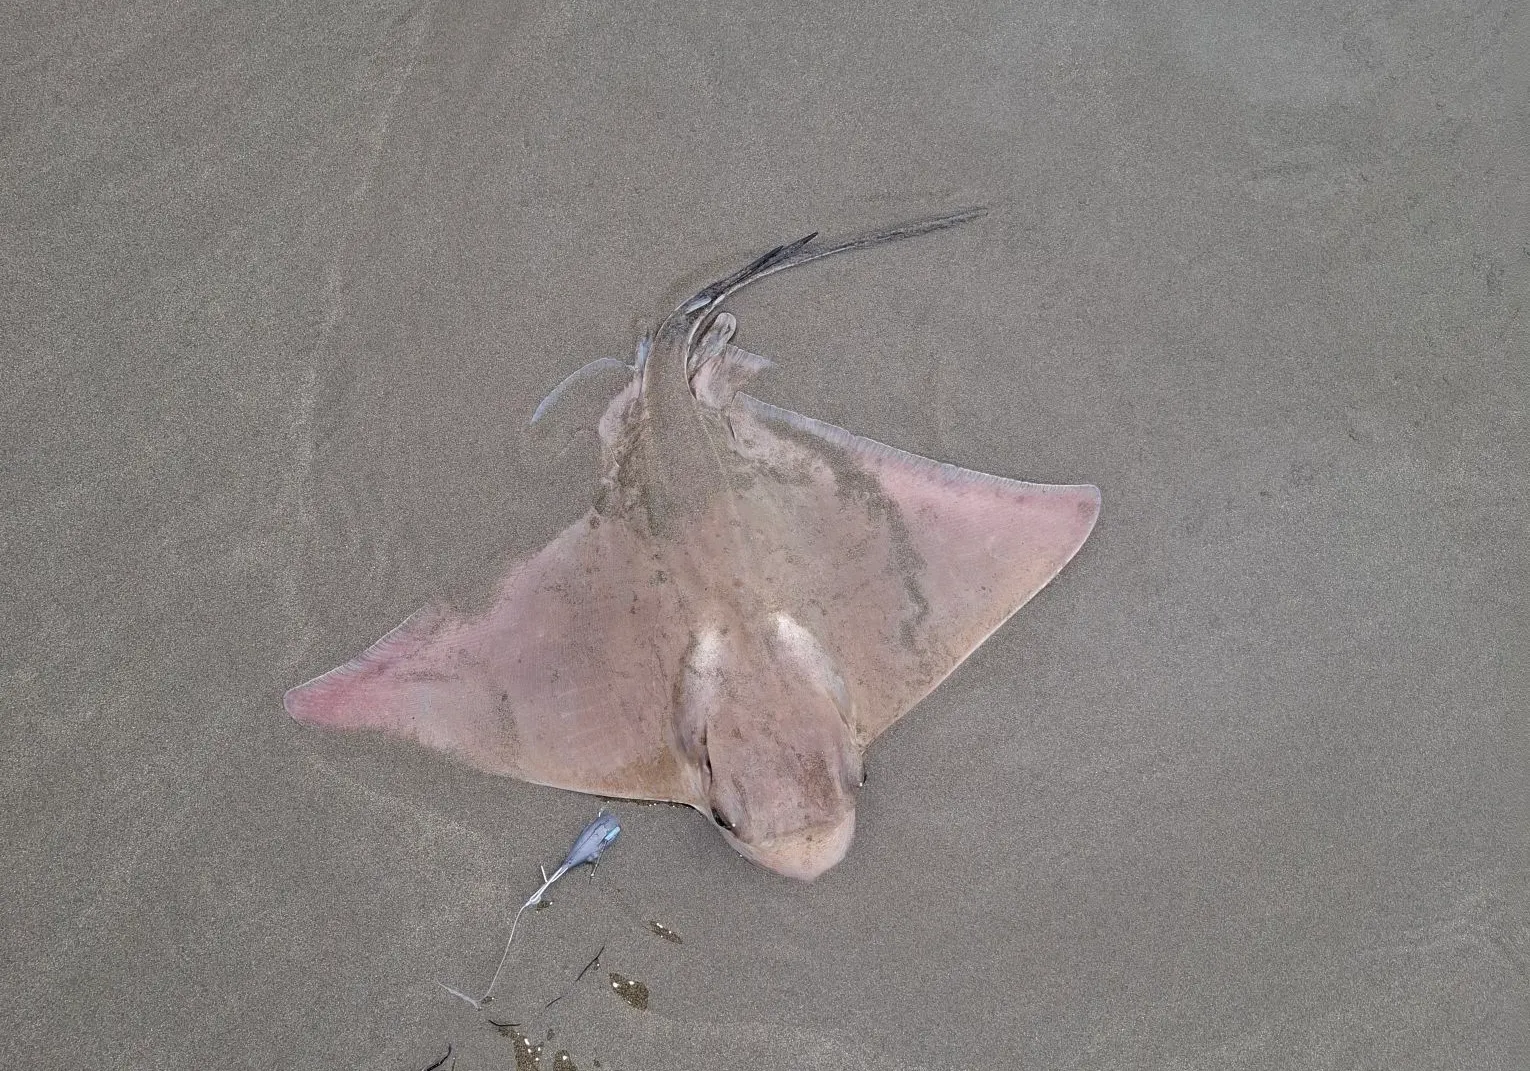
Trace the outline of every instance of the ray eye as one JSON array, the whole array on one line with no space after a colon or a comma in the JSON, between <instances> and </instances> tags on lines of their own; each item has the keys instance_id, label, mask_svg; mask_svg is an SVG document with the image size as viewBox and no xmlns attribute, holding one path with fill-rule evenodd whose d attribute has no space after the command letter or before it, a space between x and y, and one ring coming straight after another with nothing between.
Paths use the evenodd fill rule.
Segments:
<instances>
[{"instance_id":1,"label":"ray eye","mask_svg":"<svg viewBox=\"0 0 1530 1071\"><path fill-rule=\"evenodd\" d=\"M714 820L718 825L730 831L735 830L735 825L723 815L720 810L714 807L711 812Z\"/></svg>"}]
</instances>

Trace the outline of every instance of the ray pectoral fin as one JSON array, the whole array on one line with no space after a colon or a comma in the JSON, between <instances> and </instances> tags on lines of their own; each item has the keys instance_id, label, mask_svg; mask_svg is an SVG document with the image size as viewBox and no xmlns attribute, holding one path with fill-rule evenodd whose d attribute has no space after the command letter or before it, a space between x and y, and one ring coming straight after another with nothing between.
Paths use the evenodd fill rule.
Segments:
<instances>
[{"instance_id":1,"label":"ray pectoral fin","mask_svg":"<svg viewBox=\"0 0 1530 1071\"><path fill-rule=\"evenodd\" d=\"M816 569L795 568L790 582L807 623L834 652L857 699L855 717L862 740L870 741L912 707L1063 568L1087 538L1099 512L1100 493L1092 485L1042 485L1006 479L931 461L740 394L734 424L739 450L767 471L791 477L760 481L753 494L769 498L771 511L785 519L775 536L782 561L821 563Z\"/></svg>"},{"instance_id":2,"label":"ray pectoral fin","mask_svg":"<svg viewBox=\"0 0 1530 1071\"><path fill-rule=\"evenodd\" d=\"M883 462L881 476L890 496L902 505L908 528L923 560L918 582L928 606L932 649L953 659L945 670L950 671L1056 576L1084 543L1098 515L1100 494L1092 485L1028 485L1010 481L971 480L909 470Z\"/></svg>"},{"instance_id":3,"label":"ray pectoral fin","mask_svg":"<svg viewBox=\"0 0 1530 1071\"><path fill-rule=\"evenodd\" d=\"M373 729L438 748L479 769L552 786L625 797L692 802L687 778L675 756L673 734L665 718L669 681L684 649L685 637L664 627L678 618L672 586L655 584L641 544L621 523L589 516L574 524L533 558L512 568L501 581L491 605L477 616L459 616L442 609L423 610L354 660L288 693L286 708L300 722L345 729Z\"/></svg>"},{"instance_id":4,"label":"ray pectoral fin","mask_svg":"<svg viewBox=\"0 0 1530 1071\"><path fill-rule=\"evenodd\" d=\"M463 668L471 646L464 643L464 623L442 608L431 606L416 613L356 658L285 694L286 711L299 722L321 727L346 730L372 730L420 743L457 756L475 767L497 774L521 775L523 762L512 720L496 720L497 697L487 676Z\"/></svg>"},{"instance_id":5,"label":"ray pectoral fin","mask_svg":"<svg viewBox=\"0 0 1530 1071\"><path fill-rule=\"evenodd\" d=\"M417 612L354 659L286 692L283 705L293 718L305 724L341 729L374 729L401 736L413 736L421 713L427 711L434 681L426 669L433 656L433 641L447 621L446 612L430 606ZM410 678L419 687L407 688Z\"/></svg>"}]
</instances>

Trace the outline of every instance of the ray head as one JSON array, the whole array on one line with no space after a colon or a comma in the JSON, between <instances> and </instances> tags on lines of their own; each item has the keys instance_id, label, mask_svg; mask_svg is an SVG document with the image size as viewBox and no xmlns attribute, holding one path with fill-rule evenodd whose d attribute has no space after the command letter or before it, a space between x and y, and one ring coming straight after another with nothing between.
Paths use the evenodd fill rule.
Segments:
<instances>
[{"instance_id":1,"label":"ray head","mask_svg":"<svg viewBox=\"0 0 1530 1071\"><path fill-rule=\"evenodd\" d=\"M856 799L862 780L861 747L852 728L844 686L829 656L811 633L786 615L776 613L727 629L701 629L687 658L681 693L681 744L695 770L701 809L736 850L759 865L798 880L811 881L842 860L854 836Z\"/></svg>"},{"instance_id":2,"label":"ray head","mask_svg":"<svg viewBox=\"0 0 1530 1071\"><path fill-rule=\"evenodd\" d=\"M816 826L748 842L721 828L724 839L740 853L753 862L777 873L803 881L812 881L843 860L853 839L855 827L855 813L853 804L841 817L824 825Z\"/></svg>"}]
</instances>

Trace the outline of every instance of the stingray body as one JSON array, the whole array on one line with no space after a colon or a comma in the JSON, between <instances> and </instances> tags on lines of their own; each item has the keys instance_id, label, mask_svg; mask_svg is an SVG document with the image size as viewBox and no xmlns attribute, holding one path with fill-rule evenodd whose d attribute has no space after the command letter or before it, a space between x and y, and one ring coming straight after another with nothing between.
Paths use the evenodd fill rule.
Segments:
<instances>
[{"instance_id":1,"label":"stingray body","mask_svg":"<svg viewBox=\"0 0 1530 1071\"><path fill-rule=\"evenodd\" d=\"M785 875L811 880L841 860L852 838L865 747L928 693L1064 566L1086 539L1099 511L1097 488L1024 483L936 463L765 403L739 390L770 361L731 345L737 322L718 307L732 292L757 279L831 254L937 231L980 215L977 211L901 226L828 247L808 239L776 249L684 302L639 348L636 362L596 361L570 379L611 381L615 394L599 418L604 472L591 510L539 552L506 568L484 611L468 616L437 605L418 612L356 659L286 694L286 709L302 723L346 729L371 728L440 748L485 771L586 793L685 803L710 816L729 843L750 859Z\"/></svg>"}]
</instances>

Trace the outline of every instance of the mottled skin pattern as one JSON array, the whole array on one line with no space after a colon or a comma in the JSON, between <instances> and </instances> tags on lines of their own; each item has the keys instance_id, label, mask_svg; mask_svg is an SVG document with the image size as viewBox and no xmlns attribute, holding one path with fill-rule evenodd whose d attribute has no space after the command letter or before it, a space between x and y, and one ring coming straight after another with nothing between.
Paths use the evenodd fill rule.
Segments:
<instances>
[{"instance_id":1,"label":"mottled skin pattern","mask_svg":"<svg viewBox=\"0 0 1530 1071\"><path fill-rule=\"evenodd\" d=\"M806 241L779 249L694 297L664 321L599 421L606 468L591 511L532 557L508 567L486 611L467 617L440 606L421 611L352 662L287 693L286 708L301 722L335 727L378 729L451 752L482 770L585 792L686 803L711 817L730 844L762 866L810 880L841 860L853 835L864 750L1057 573L1086 539L1099 509L1095 487L1028 484L941 465L766 404L738 390L770 362L731 345L735 319L717 308L728 294L755 279L829 254L938 230L976 217L966 214L896 228L826 249Z\"/></svg>"}]
</instances>

